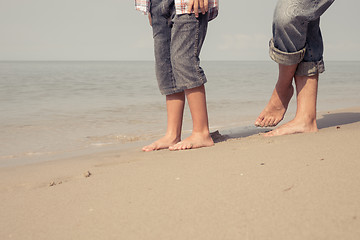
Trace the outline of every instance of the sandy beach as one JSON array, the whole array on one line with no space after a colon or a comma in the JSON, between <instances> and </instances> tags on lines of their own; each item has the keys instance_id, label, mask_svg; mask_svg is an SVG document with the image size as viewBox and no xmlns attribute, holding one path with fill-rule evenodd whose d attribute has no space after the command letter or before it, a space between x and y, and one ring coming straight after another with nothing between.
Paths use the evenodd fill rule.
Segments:
<instances>
[{"instance_id":1,"label":"sandy beach","mask_svg":"<svg viewBox=\"0 0 360 240\"><path fill-rule=\"evenodd\" d=\"M38 240L59 239L118 239L135 240L144 239L165 240L204 239L208 240L243 239L306 239L347 240L360 238L360 107L317 114L320 132L267 138L257 133L238 133L220 140L214 147L177 152L163 151L144 153L137 149L115 152L106 152L74 158L15 167L0 168L0 239L34 239Z\"/></svg>"}]
</instances>

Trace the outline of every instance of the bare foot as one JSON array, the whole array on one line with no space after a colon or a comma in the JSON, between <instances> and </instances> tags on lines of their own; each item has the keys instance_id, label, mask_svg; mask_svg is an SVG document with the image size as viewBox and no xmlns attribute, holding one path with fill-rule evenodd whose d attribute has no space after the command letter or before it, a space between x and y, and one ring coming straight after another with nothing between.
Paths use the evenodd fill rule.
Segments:
<instances>
[{"instance_id":1,"label":"bare foot","mask_svg":"<svg viewBox=\"0 0 360 240\"><path fill-rule=\"evenodd\" d=\"M260 114L258 118L257 118L255 122L255 126L262 127L272 127L277 125L283 118L287 109L289 103L294 91L294 89L292 85L290 85L290 87L286 89L282 90L277 88L275 88L267 106L265 108Z\"/></svg>"},{"instance_id":2,"label":"bare foot","mask_svg":"<svg viewBox=\"0 0 360 240\"><path fill-rule=\"evenodd\" d=\"M310 121L306 121L295 119L263 135L267 137L285 135L298 133L317 132L318 130L316 120Z\"/></svg>"},{"instance_id":3,"label":"bare foot","mask_svg":"<svg viewBox=\"0 0 360 240\"><path fill-rule=\"evenodd\" d=\"M176 138L167 136L165 136L163 137L149 145L143 147L142 150L142 151L147 152L164 149L168 149L171 146L179 142L180 140L180 138Z\"/></svg>"},{"instance_id":4,"label":"bare foot","mask_svg":"<svg viewBox=\"0 0 360 240\"><path fill-rule=\"evenodd\" d=\"M214 143L210 135L211 134L207 134L193 133L191 136L180 142L176 143L176 144L169 147L169 150L173 151L180 150L192 149L204 147L209 147L214 145Z\"/></svg>"}]
</instances>

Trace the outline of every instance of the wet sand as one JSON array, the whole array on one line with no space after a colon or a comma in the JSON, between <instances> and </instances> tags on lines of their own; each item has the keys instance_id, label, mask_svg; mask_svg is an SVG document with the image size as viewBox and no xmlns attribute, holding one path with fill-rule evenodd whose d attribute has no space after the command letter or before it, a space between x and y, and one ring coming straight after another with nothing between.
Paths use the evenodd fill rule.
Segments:
<instances>
[{"instance_id":1,"label":"wet sand","mask_svg":"<svg viewBox=\"0 0 360 240\"><path fill-rule=\"evenodd\" d=\"M234 133L230 136L218 136L218 141L214 147L177 152L163 151L144 153L138 149L100 153L73 158L30 165L0 168L0 239L128 239L167 239L278 239L360 239L360 107L319 114L318 124L320 132L266 138L254 131Z\"/></svg>"}]
</instances>

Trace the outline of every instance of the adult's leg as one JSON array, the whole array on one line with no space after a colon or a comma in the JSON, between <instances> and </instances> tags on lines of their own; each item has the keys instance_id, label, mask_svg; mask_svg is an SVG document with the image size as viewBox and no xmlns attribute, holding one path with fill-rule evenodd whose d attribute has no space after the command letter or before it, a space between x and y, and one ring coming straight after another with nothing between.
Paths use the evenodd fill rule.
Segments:
<instances>
[{"instance_id":1,"label":"adult's leg","mask_svg":"<svg viewBox=\"0 0 360 240\"><path fill-rule=\"evenodd\" d=\"M324 70L322 58L323 50L323 44L319 24L321 19L317 19L308 24L307 39L307 48L306 53L302 62L298 64L295 74L295 80L297 95L297 109L295 119L264 135L268 136L283 135L288 134L310 132L314 132L318 131L316 120L316 112L317 94L319 74Z\"/></svg>"},{"instance_id":2,"label":"adult's leg","mask_svg":"<svg viewBox=\"0 0 360 240\"><path fill-rule=\"evenodd\" d=\"M316 120L316 107L318 84L318 74L311 76L295 76L295 80L297 95L297 109L295 118L289 122L279 127L272 131L265 134L265 136L272 136L292 134L297 133L314 132L318 131Z\"/></svg>"},{"instance_id":3,"label":"adult's leg","mask_svg":"<svg viewBox=\"0 0 360 240\"><path fill-rule=\"evenodd\" d=\"M269 127L276 126L283 118L294 91L293 88L292 83L298 63L301 62L304 56L305 52L307 25L306 20L303 24L304 19L296 15L296 4L293 3L299 0L278 0L274 13L273 24L273 37L270 42L270 57L279 64L279 76L271 97L267 105L256 120L254 125L264 127Z\"/></svg>"},{"instance_id":4,"label":"adult's leg","mask_svg":"<svg viewBox=\"0 0 360 240\"><path fill-rule=\"evenodd\" d=\"M255 122L255 126L266 127L276 126L283 118L288 106L288 104L293 94L294 90L292 85L292 81L297 67L297 64L292 65L288 66L287 65L279 64L279 73L278 80L273 91L272 95L267 105L256 120Z\"/></svg>"},{"instance_id":5,"label":"adult's leg","mask_svg":"<svg viewBox=\"0 0 360 240\"><path fill-rule=\"evenodd\" d=\"M275 9L273 27L273 38L270 42L270 57L279 64L279 78L268 104L255 121L255 125L265 127L277 125L282 120L287 108L289 102L293 93L292 80L294 75L305 75L310 76L323 72L322 53L322 40L319 25L319 18L326 10L330 6L334 0L321 0L317 1L307 0L279 0ZM292 72L296 66L293 76L288 76L284 80L281 76ZM281 65L287 65L282 68ZM282 88L279 86L285 86Z\"/></svg>"}]
</instances>

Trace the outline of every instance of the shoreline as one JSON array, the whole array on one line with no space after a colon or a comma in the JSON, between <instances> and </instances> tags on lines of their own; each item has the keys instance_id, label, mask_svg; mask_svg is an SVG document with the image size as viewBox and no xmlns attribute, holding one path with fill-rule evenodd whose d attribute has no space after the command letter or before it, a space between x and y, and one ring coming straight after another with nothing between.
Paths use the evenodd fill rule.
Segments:
<instances>
[{"instance_id":1,"label":"shoreline","mask_svg":"<svg viewBox=\"0 0 360 240\"><path fill-rule=\"evenodd\" d=\"M0 119L2 130L0 136L1 147L0 152L0 167L26 164L75 157L112 150L125 151L129 148L145 145L156 139L166 131L166 107L163 97L158 92L153 65L148 63L141 63L142 72L136 71L139 66L132 62L115 63L99 62L93 64L84 62L74 63L33 63L27 64L0 64L2 80L1 95L4 100L1 105L4 111ZM253 127L253 122L267 103L277 78L274 62L234 62L224 63L213 61L204 64L209 81L206 85L209 121L211 133L217 130L225 134L236 132L241 136L244 130L249 135L257 132ZM330 109L340 109L346 107L357 107L360 97L356 92L360 86L359 63L329 63L328 71L321 76L318 98L318 112ZM186 104L184 113L183 136L188 136L192 128L190 112ZM283 123L296 112L296 100L293 96Z\"/></svg>"},{"instance_id":2,"label":"shoreline","mask_svg":"<svg viewBox=\"0 0 360 240\"><path fill-rule=\"evenodd\" d=\"M43 163L57 161L62 161L68 159L75 159L85 157L85 156L94 157L99 154L103 154L109 152L131 152L141 150L142 146L148 145L162 135L154 135L150 139L148 135L144 140L133 140L126 143L119 143L113 142L109 144L105 142L97 146L97 144L93 145L92 148L74 149L69 151L48 153L33 153L33 156L27 157L21 157L17 156L11 157L4 156L0 161L0 170L3 168L21 167L21 166L42 164ZM247 137L275 129L273 128L259 128L252 125L252 120L256 118L254 117L247 116L241 125L232 124L231 126L210 126L210 132L220 132L221 135L226 135L226 138L242 138ZM335 120L336 116L331 116L331 113L358 111L360 107L351 107L345 109L331 110L318 112L318 118L317 120L319 129L329 127ZM280 125L291 120L296 115L290 109L284 118ZM338 124L345 124L349 123L348 119L352 119L352 116L341 116L341 120ZM183 138L185 138L191 134L191 128L183 130ZM330 120L323 119L323 115Z\"/></svg>"},{"instance_id":3,"label":"shoreline","mask_svg":"<svg viewBox=\"0 0 360 240\"><path fill-rule=\"evenodd\" d=\"M169 239L340 239L357 239L360 235L360 195L359 188L360 156L360 107L318 113L319 132L281 136L266 138L254 132L233 132L226 141L219 141L214 147L175 152L165 150L147 153L134 148L127 151L109 151L65 159L20 166L0 168L0 239L9 239Z\"/></svg>"}]
</instances>

